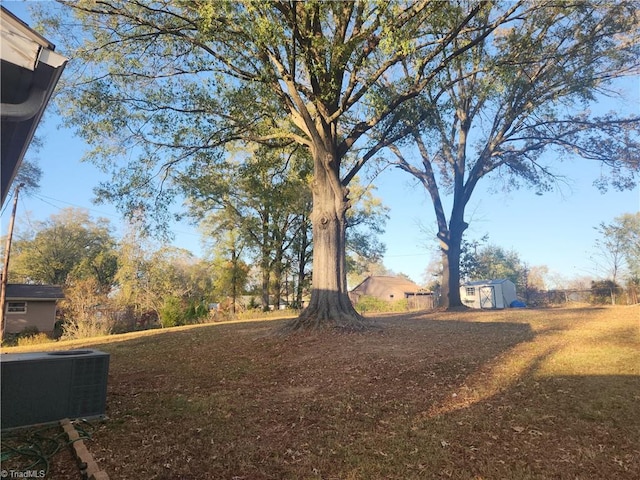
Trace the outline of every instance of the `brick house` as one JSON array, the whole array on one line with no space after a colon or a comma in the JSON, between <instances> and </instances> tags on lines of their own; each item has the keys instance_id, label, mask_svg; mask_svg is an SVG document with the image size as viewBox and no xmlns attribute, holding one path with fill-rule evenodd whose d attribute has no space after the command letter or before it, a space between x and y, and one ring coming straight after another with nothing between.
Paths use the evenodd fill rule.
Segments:
<instances>
[{"instance_id":1,"label":"brick house","mask_svg":"<svg viewBox=\"0 0 640 480\"><path fill-rule=\"evenodd\" d=\"M377 298L381 300L392 302L407 299L410 308L416 308L425 309L434 308L435 304L435 298L432 292L423 289L413 282L405 278L393 276L370 276L349 292L349 296L353 304L356 305L360 297L369 296Z\"/></svg>"}]
</instances>

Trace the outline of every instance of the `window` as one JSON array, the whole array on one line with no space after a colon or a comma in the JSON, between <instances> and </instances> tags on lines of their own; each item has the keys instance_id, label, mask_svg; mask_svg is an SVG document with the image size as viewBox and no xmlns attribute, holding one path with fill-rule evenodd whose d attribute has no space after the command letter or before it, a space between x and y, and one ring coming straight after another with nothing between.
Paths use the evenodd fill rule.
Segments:
<instances>
[{"instance_id":1,"label":"window","mask_svg":"<svg viewBox=\"0 0 640 480\"><path fill-rule=\"evenodd\" d=\"M466 295L469 296L475 296L475 288L473 287L466 287Z\"/></svg>"},{"instance_id":2,"label":"window","mask_svg":"<svg viewBox=\"0 0 640 480\"><path fill-rule=\"evenodd\" d=\"M23 301L21 302L7 302L7 312L10 313L26 313L27 309L27 302Z\"/></svg>"}]
</instances>

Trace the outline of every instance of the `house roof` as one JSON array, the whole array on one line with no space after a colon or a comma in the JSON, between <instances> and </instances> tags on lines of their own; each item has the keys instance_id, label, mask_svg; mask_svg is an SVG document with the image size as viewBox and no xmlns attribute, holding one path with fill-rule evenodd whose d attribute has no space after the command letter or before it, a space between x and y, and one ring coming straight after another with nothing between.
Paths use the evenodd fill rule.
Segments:
<instances>
[{"instance_id":1,"label":"house roof","mask_svg":"<svg viewBox=\"0 0 640 480\"><path fill-rule=\"evenodd\" d=\"M0 196L3 203L45 109L68 59L54 52L55 46L2 6L0 10L1 104L1 151Z\"/></svg>"},{"instance_id":2,"label":"house roof","mask_svg":"<svg viewBox=\"0 0 640 480\"><path fill-rule=\"evenodd\" d=\"M60 286L52 285L13 284L7 284L6 297L9 300L54 300L63 299L64 295Z\"/></svg>"},{"instance_id":3,"label":"house roof","mask_svg":"<svg viewBox=\"0 0 640 480\"><path fill-rule=\"evenodd\" d=\"M369 276L362 282L352 290L352 292L367 295L377 295L382 294L391 289L401 290L406 293L416 293L422 289L419 286L413 282L405 278L392 276Z\"/></svg>"}]
</instances>

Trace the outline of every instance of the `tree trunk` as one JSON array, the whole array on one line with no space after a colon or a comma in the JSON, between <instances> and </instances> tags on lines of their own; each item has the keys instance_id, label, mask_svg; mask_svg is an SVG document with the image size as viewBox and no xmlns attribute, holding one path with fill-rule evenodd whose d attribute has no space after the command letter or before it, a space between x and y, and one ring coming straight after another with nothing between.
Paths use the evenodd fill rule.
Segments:
<instances>
[{"instance_id":1,"label":"tree trunk","mask_svg":"<svg viewBox=\"0 0 640 480\"><path fill-rule=\"evenodd\" d=\"M295 287L295 291L294 308L300 309L302 307L303 303L304 288L306 277L305 268L305 264L302 262L298 263L297 281L296 283L294 278Z\"/></svg>"},{"instance_id":2,"label":"tree trunk","mask_svg":"<svg viewBox=\"0 0 640 480\"><path fill-rule=\"evenodd\" d=\"M301 308L303 304L303 299L304 291L307 279L307 274L306 270L310 257L308 250L311 245L311 240L309 236L309 222L304 218L299 234L300 236L300 241L298 247L298 254L297 258L298 270L297 274L298 280L296 285L295 308Z\"/></svg>"},{"instance_id":3,"label":"tree trunk","mask_svg":"<svg viewBox=\"0 0 640 480\"><path fill-rule=\"evenodd\" d=\"M271 255L269 238L270 234L269 229L269 214L263 211L261 215L262 220L260 240L261 244L261 268L262 272L261 291L261 302L262 310L265 312L269 311L270 297L269 295L270 291L271 261L270 256Z\"/></svg>"},{"instance_id":4,"label":"tree trunk","mask_svg":"<svg viewBox=\"0 0 640 480\"><path fill-rule=\"evenodd\" d=\"M283 274L282 261L282 254L280 249L275 256L274 263L273 296L273 302L275 310L279 310L281 302L282 294L282 278Z\"/></svg>"},{"instance_id":5,"label":"tree trunk","mask_svg":"<svg viewBox=\"0 0 640 480\"><path fill-rule=\"evenodd\" d=\"M287 326L287 330L327 328L337 328L345 330L361 330L365 328L364 320L354 308L348 296L346 269L346 212L349 207L348 189L341 184L337 173L332 166L339 164L326 151L322 156L314 155L314 180L312 185L313 205L311 218L313 229L313 283L310 302L297 319Z\"/></svg>"},{"instance_id":6,"label":"tree trunk","mask_svg":"<svg viewBox=\"0 0 640 480\"><path fill-rule=\"evenodd\" d=\"M271 281L271 272L269 271L269 267L265 267L263 263L262 272L262 285L260 291L260 302L262 305L262 312L269 312L269 284Z\"/></svg>"},{"instance_id":7,"label":"tree trunk","mask_svg":"<svg viewBox=\"0 0 640 480\"><path fill-rule=\"evenodd\" d=\"M236 306L238 294L238 283L237 279L238 275L238 265L239 257L237 254L235 247L232 250L232 293L231 312L234 316L236 312Z\"/></svg>"},{"instance_id":8,"label":"tree trunk","mask_svg":"<svg viewBox=\"0 0 640 480\"><path fill-rule=\"evenodd\" d=\"M404 157L398 148L391 146L392 150L399 159L398 167L419 179L429 193L432 200L438 228L437 236L440 243L442 258L443 274L441 288L441 295L442 307L451 308L463 306L460 295L460 261L462 236L468 225L464 220L464 210L477 179L473 180L465 186L464 182L465 160L463 147L466 143L466 130L460 129L460 148L457 158L450 159L450 163L454 165L454 201L448 224L437 181L427 149L418 132L414 132L414 139L422 156L423 170L413 167Z\"/></svg>"},{"instance_id":9,"label":"tree trunk","mask_svg":"<svg viewBox=\"0 0 640 480\"><path fill-rule=\"evenodd\" d=\"M261 296L262 311L269 311L269 294L270 274L269 266L265 266L266 262L262 261L262 265Z\"/></svg>"},{"instance_id":10,"label":"tree trunk","mask_svg":"<svg viewBox=\"0 0 640 480\"><path fill-rule=\"evenodd\" d=\"M461 300L460 291L460 262L462 237L464 232L468 226L462 219L450 220L450 228L445 232L439 232L438 236L440 240L442 255L443 270L442 289L442 296L443 306L447 308L452 308L464 306Z\"/></svg>"}]
</instances>

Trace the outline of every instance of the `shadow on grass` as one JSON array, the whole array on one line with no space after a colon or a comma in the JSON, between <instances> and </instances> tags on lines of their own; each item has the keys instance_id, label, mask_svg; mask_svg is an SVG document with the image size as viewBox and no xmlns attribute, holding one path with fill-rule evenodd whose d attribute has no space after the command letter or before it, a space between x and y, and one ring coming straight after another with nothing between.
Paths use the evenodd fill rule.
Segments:
<instances>
[{"instance_id":1,"label":"shadow on grass","mask_svg":"<svg viewBox=\"0 0 640 480\"><path fill-rule=\"evenodd\" d=\"M278 325L267 321L212 325L113 343L91 344L112 354L108 398L109 421L98 428L89 448L113 480L135 478L178 479L322 479L515 478L523 479L632 478L640 477L639 426L640 377L635 375L588 375L540 374L568 346L563 331L535 335L556 320L547 316L557 314L562 323L566 311L527 311L519 321L509 321L510 313L413 313L381 317L382 333L365 332L345 335L327 331L293 335L283 338L266 335ZM580 313L590 320L597 311L570 312L569 319ZM615 331L627 332L624 321Z\"/></svg>"},{"instance_id":2,"label":"shadow on grass","mask_svg":"<svg viewBox=\"0 0 640 480\"><path fill-rule=\"evenodd\" d=\"M540 378L526 375L505 389L468 406L439 415L423 417L415 428L419 432L417 444L427 445L426 453L436 455L438 460L429 466L429 478L448 477L458 479L481 478L520 478L539 479L612 478L632 480L640 477L640 418L637 414L637 405L640 398L640 376L620 375L557 376ZM420 478L415 469L407 478Z\"/></svg>"},{"instance_id":3,"label":"shadow on grass","mask_svg":"<svg viewBox=\"0 0 640 480\"><path fill-rule=\"evenodd\" d=\"M435 404L440 403L463 386L467 377L489 360L534 337L527 324L428 320L403 316L378 320L384 331L346 334L324 331L279 338L264 334L278 326L270 322L247 322L189 329L92 346L112 353L108 401L109 420L96 435L96 456L104 458L106 469L114 479L144 476L155 478L318 478L312 471L327 472L322 478L378 478L374 465L384 458L388 436L406 435L411 430L407 422ZM371 453L362 449L371 447L369 435L381 441L380 453L372 464ZM398 465L383 475L402 478ZM402 435L392 426L404 424ZM144 452L142 456L130 454L134 451Z\"/></svg>"}]
</instances>

